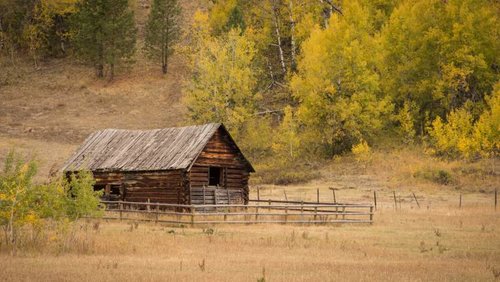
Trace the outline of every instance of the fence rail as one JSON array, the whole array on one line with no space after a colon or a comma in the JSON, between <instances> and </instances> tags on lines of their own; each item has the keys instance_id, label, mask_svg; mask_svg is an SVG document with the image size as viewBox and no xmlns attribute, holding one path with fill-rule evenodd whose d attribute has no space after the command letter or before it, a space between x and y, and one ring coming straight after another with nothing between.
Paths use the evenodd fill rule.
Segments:
<instances>
[{"instance_id":1,"label":"fence rail","mask_svg":"<svg viewBox=\"0 0 500 282\"><path fill-rule=\"evenodd\" d=\"M248 205L240 204L217 204L195 205L172 204L143 202L113 201L100 201L105 207L106 212L105 219L148 221L187 225L208 224L251 224L270 223L293 224L318 224L341 223L373 223L374 205L364 204L326 203L271 200L264 200L250 200Z\"/></svg>"}]
</instances>

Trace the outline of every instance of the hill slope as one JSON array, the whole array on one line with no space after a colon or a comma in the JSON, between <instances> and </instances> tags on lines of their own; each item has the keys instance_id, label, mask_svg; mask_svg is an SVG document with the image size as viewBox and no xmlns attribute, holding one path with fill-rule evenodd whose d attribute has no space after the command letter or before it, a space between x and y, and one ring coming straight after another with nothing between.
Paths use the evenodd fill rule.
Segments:
<instances>
[{"instance_id":1,"label":"hill slope","mask_svg":"<svg viewBox=\"0 0 500 282\"><path fill-rule=\"evenodd\" d=\"M53 60L42 62L40 69L35 70L27 59L19 58L13 63L7 58L0 58L0 125L0 160L3 160L7 152L14 148L24 154L34 155L40 162L40 177L44 178L52 170L58 169L64 161L92 131L105 128L143 129L160 128L180 125L184 118L184 108L181 102L183 84L188 72L181 55L174 55L169 66L169 73L163 77L159 66L145 59L142 49L142 31L149 12L150 2L145 0L130 3L134 7L139 35L135 63L129 70L121 70L113 82L96 79L92 68L82 65L70 58ZM200 1L181 1L183 9L183 28L188 30L193 12L201 6Z\"/></svg>"}]
</instances>

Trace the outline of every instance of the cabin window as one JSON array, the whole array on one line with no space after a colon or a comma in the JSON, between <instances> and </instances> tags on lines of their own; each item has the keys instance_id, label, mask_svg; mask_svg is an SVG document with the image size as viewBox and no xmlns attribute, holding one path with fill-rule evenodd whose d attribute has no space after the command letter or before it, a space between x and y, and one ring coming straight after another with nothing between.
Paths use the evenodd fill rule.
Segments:
<instances>
[{"instance_id":1,"label":"cabin window","mask_svg":"<svg viewBox=\"0 0 500 282\"><path fill-rule=\"evenodd\" d=\"M209 167L209 186L216 186L221 184L221 168L219 167Z\"/></svg>"},{"instance_id":2,"label":"cabin window","mask_svg":"<svg viewBox=\"0 0 500 282\"><path fill-rule=\"evenodd\" d=\"M105 185L94 184L96 185L93 186L94 191L100 191L105 189Z\"/></svg>"},{"instance_id":3,"label":"cabin window","mask_svg":"<svg viewBox=\"0 0 500 282\"><path fill-rule=\"evenodd\" d=\"M111 185L110 188L110 195L114 195L119 196L121 195L121 185Z\"/></svg>"},{"instance_id":4,"label":"cabin window","mask_svg":"<svg viewBox=\"0 0 500 282\"><path fill-rule=\"evenodd\" d=\"M93 188L94 188L94 191L103 191L102 199L107 200L119 200L122 198L122 194L121 185L117 184L95 184Z\"/></svg>"}]
</instances>

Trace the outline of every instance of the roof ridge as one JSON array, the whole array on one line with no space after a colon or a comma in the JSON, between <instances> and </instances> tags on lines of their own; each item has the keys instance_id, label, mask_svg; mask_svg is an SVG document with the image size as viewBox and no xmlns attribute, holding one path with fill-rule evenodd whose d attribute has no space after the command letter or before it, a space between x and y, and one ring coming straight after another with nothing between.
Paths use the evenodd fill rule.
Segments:
<instances>
[{"instance_id":1,"label":"roof ridge","mask_svg":"<svg viewBox=\"0 0 500 282\"><path fill-rule=\"evenodd\" d=\"M216 125L219 126L223 124L221 123L206 123L204 124L193 125L183 126L178 126L162 128L144 129L135 129L115 128L105 128L93 131L93 133L104 131L109 131L113 130L118 131L125 131L134 132L132 131L139 132L156 131L170 129L179 129L193 127L203 127L212 125Z\"/></svg>"}]
</instances>

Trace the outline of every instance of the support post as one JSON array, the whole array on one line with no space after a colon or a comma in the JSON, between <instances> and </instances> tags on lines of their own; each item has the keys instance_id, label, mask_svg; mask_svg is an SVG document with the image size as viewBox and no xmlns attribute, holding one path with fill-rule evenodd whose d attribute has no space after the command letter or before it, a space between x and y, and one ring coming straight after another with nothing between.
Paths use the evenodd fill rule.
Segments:
<instances>
[{"instance_id":1,"label":"support post","mask_svg":"<svg viewBox=\"0 0 500 282\"><path fill-rule=\"evenodd\" d=\"M498 193L497 188L495 188L494 199L495 207L495 211L497 210L498 198Z\"/></svg>"},{"instance_id":2,"label":"support post","mask_svg":"<svg viewBox=\"0 0 500 282\"><path fill-rule=\"evenodd\" d=\"M285 197L285 201L288 201L287 195L285 190L283 190L284 195Z\"/></svg>"},{"instance_id":3,"label":"support post","mask_svg":"<svg viewBox=\"0 0 500 282\"><path fill-rule=\"evenodd\" d=\"M257 190L257 195L258 205L260 201L260 188L258 185Z\"/></svg>"},{"instance_id":4,"label":"support post","mask_svg":"<svg viewBox=\"0 0 500 282\"><path fill-rule=\"evenodd\" d=\"M373 222L373 217L374 207L372 206L370 206L370 224L374 223Z\"/></svg>"},{"instance_id":5,"label":"support post","mask_svg":"<svg viewBox=\"0 0 500 282\"><path fill-rule=\"evenodd\" d=\"M288 206L286 206L285 209L285 225L287 223L288 217Z\"/></svg>"},{"instance_id":6,"label":"support post","mask_svg":"<svg viewBox=\"0 0 500 282\"><path fill-rule=\"evenodd\" d=\"M314 208L314 220L316 223L317 219L317 211L318 207L316 205Z\"/></svg>"},{"instance_id":7,"label":"support post","mask_svg":"<svg viewBox=\"0 0 500 282\"><path fill-rule=\"evenodd\" d=\"M191 224L193 228L194 224L194 219L195 213L195 209L192 205L191 207Z\"/></svg>"},{"instance_id":8,"label":"support post","mask_svg":"<svg viewBox=\"0 0 500 282\"><path fill-rule=\"evenodd\" d=\"M377 197L375 189L373 192L374 206L376 210L377 208Z\"/></svg>"},{"instance_id":9,"label":"support post","mask_svg":"<svg viewBox=\"0 0 500 282\"><path fill-rule=\"evenodd\" d=\"M331 190L332 190L333 200L334 203L337 203L336 199L336 195L335 191L336 189L332 187L328 188Z\"/></svg>"},{"instance_id":10,"label":"support post","mask_svg":"<svg viewBox=\"0 0 500 282\"><path fill-rule=\"evenodd\" d=\"M303 207L304 203L302 199L301 204L301 218L302 222L304 219L304 205Z\"/></svg>"},{"instance_id":11,"label":"support post","mask_svg":"<svg viewBox=\"0 0 500 282\"><path fill-rule=\"evenodd\" d=\"M217 192L218 189L216 188L218 187L217 185L215 189L214 187L214 204L216 205L218 205ZM215 210L217 211L218 210L217 206L216 206Z\"/></svg>"},{"instance_id":12,"label":"support post","mask_svg":"<svg viewBox=\"0 0 500 282\"><path fill-rule=\"evenodd\" d=\"M205 185L203 185L203 205L206 205L205 200ZM202 210L205 211L205 209Z\"/></svg>"},{"instance_id":13,"label":"support post","mask_svg":"<svg viewBox=\"0 0 500 282\"><path fill-rule=\"evenodd\" d=\"M156 207L155 211L156 209L155 213L156 211L155 219L155 223L158 223L159 217L159 204L157 201L156 206Z\"/></svg>"},{"instance_id":14,"label":"support post","mask_svg":"<svg viewBox=\"0 0 500 282\"><path fill-rule=\"evenodd\" d=\"M319 204L320 203L320 199L319 188L317 190L317 203Z\"/></svg>"},{"instance_id":15,"label":"support post","mask_svg":"<svg viewBox=\"0 0 500 282\"><path fill-rule=\"evenodd\" d=\"M412 192L412 194L415 200L418 207L419 209L420 207L420 205L416 196L414 192Z\"/></svg>"},{"instance_id":16,"label":"support post","mask_svg":"<svg viewBox=\"0 0 500 282\"><path fill-rule=\"evenodd\" d=\"M393 191L394 205L395 210L397 210L397 204L396 195L395 191Z\"/></svg>"},{"instance_id":17,"label":"support post","mask_svg":"<svg viewBox=\"0 0 500 282\"><path fill-rule=\"evenodd\" d=\"M123 217L122 215L123 211L123 204L121 201L119 204L119 213L120 221L122 221Z\"/></svg>"},{"instance_id":18,"label":"support post","mask_svg":"<svg viewBox=\"0 0 500 282\"><path fill-rule=\"evenodd\" d=\"M462 205L462 195L460 192L459 199L459 209L461 209Z\"/></svg>"},{"instance_id":19,"label":"support post","mask_svg":"<svg viewBox=\"0 0 500 282\"><path fill-rule=\"evenodd\" d=\"M255 220L257 223L258 219L259 211L259 207L257 205L256 209Z\"/></svg>"}]
</instances>

